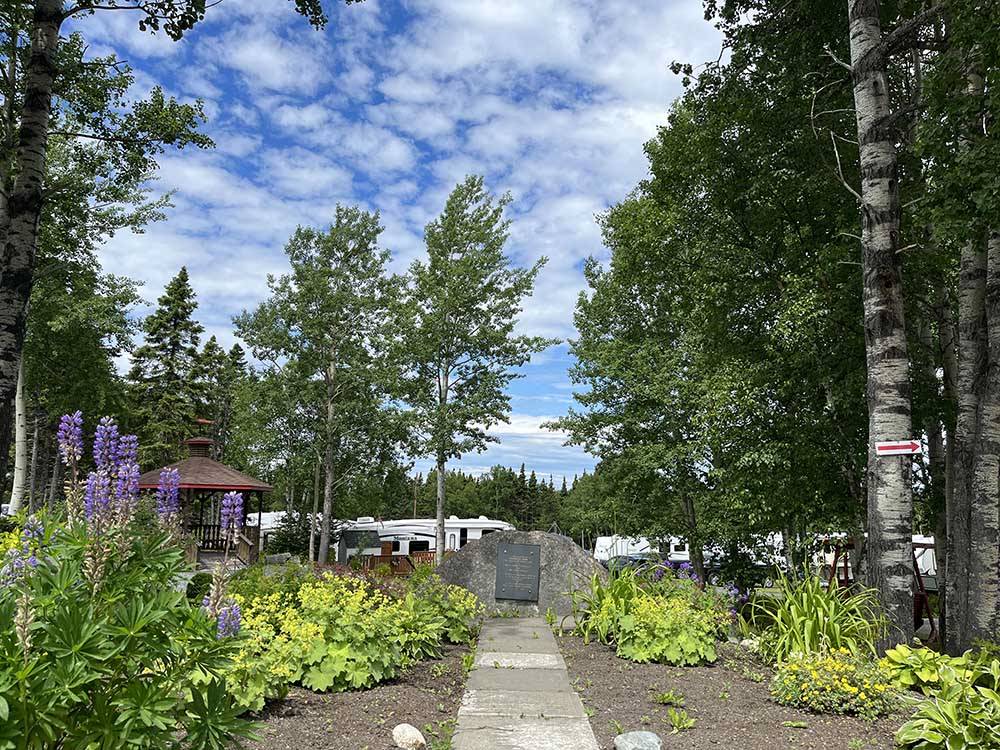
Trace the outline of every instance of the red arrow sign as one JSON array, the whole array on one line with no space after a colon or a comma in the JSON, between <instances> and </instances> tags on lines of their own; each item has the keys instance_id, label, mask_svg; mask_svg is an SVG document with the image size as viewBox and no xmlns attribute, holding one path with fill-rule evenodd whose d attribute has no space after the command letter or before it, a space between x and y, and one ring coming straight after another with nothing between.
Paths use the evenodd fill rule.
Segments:
<instances>
[{"instance_id":1,"label":"red arrow sign","mask_svg":"<svg viewBox=\"0 0 1000 750\"><path fill-rule=\"evenodd\" d=\"M921 449L920 443L914 440L909 440L905 441L897 441L877 442L875 445L877 455L883 456L900 455L906 455L919 453Z\"/></svg>"}]
</instances>

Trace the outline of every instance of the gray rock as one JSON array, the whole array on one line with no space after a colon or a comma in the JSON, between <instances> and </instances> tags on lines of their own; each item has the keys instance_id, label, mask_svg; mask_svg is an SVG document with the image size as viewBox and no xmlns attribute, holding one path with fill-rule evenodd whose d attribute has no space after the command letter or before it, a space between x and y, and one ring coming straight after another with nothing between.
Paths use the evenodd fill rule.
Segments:
<instances>
[{"instance_id":1,"label":"gray rock","mask_svg":"<svg viewBox=\"0 0 1000 750\"><path fill-rule=\"evenodd\" d=\"M265 565L282 565L288 562L292 556L290 553L277 553L279 554L267 555L264 560Z\"/></svg>"},{"instance_id":2,"label":"gray rock","mask_svg":"<svg viewBox=\"0 0 1000 750\"><path fill-rule=\"evenodd\" d=\"M614 740L614 746L615 750L661 750L662 746L662 740L657 734L647 731L633 731L616 736Z\"/></svg>"},{"instance_id":3,"label":"gray rock","mask_svg":"<svg viewBox=\"0 0 1000 750\"><path fill-rule=\"evenodd\" d=\"M415 727L409 724L404 723L396 726L393 730L392 736L396 747L405 750L421 750L426 747L426 742L420 731Z\"/></svg>"},{"instance_id":4,"label":"gray rock","mask_svg":"<svg viewBox=\"0 0 1000 750\"><path fill-rule=\"evenodd\" d=\"M538 531L528 532L506 531L493 533L469 543L459 551L449 556L437 570L446 582L464 587L480 598L489 609L515 610L520 614L537 616L545 615L550 608L560 618L573 612L569 591L589 588L591 577L595 574L607 581L607 571L594 560L592 556L567 537ZM497 549L500 543L540 545L538 603L497 600L495 596Z\"/></svg>"}]
</instances>

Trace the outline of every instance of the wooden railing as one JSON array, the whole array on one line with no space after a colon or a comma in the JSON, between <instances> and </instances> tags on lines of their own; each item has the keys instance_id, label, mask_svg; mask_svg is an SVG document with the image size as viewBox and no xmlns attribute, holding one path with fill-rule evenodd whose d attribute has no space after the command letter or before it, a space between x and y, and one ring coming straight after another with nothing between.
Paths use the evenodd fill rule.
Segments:
<instances>
[{"instance_id":1,"label":"wooden railing","mask_svg":"<svg viewBox=\"0 0 1000 750\"><path fill-rule=\"evenodd\" d=\"M231 546L231 551L237 559L247 565L252 564L258 559L260 529L255 526L244 526L237 534ZM226 546L221 527L217 524L197 525L190 530L194 536L199 550L221 552L225 551Z\"/></svg>"}]
</instances>

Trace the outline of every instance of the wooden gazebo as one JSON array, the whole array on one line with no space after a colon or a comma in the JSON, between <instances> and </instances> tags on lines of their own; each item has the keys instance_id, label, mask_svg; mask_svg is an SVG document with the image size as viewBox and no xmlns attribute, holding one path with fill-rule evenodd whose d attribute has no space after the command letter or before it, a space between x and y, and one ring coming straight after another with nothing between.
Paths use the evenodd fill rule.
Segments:
<instances>
[{"instance_id":1,"label":"wooden gazebo","mask_svg":"<svg viewBox=\"0 0 1000 750\"><path fill-rule=\"evenodd\" d=\"M185 441L189 454L188 458L145 473L139 479L140 490L157 490L161 472L165 469L177 469L180 475L180 496L181 512L186 529L194 535L199 552L220 552L225 548L218 517L220 504L218 500L222 493L235 491L244 494L243 513L234 551L239 559L248 564L254 562L258 556L264 494L273 490L271 486L211 458L211 451L214 441L208 438L193 438ZM248 526L245 521L251 510L251 500L256 497L257 526Z\"/></svg>"}]
</instances>

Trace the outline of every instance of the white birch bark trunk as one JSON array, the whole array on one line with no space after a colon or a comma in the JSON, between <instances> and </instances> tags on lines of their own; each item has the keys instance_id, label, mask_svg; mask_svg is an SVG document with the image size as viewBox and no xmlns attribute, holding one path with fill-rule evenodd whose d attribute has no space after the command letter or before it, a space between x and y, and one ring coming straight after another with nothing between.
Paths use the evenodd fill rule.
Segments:
<instances>
[{"instance_id":1,"label":"white birch bark trunk","mask_svg":"<svg viewBox=\"0 0 1000 750\"><path fill-rule=\"evenodd\" d=\"M882 39L878 0L848 0L851 62L860 156L864 328L868 376L867 395L869 410L868 504L867 583L876 589L892 626L890 634L879 645L881 650L896 642L909 642L913 636L912 525L911 459L907 456L876 457L874 443L884 440L907 439L912 436L908 353L905 331L899 245L899 206L897 153L887 126L890 110L885 60L879 46Z\"/></svg>"},{"instance_id":2,"label":"white birch bark trunk","mask_svg":"<svg viewBox=\"0 0 1000 750\"><path fill-rule=\"evenodd\" d=\"M0 217L0 244L2 248L2 273L0 277L0 403L10 403L17 386L17 374L23 345L27 307L32 289L39 219L42 208L46 166L46 154L53 85L56 75L55 57L59 42L59 30L62 22L63 0L35 0L31 32L31 53L25 72L24 102L19 120L16 178L6 205L6 214Z\"/></svg>"},{"instance_id":3,"label":"white birch bark trunk","mask_svg":"<svg viewBox=\"0 0 1000 750\"><path fill-rule=\"evenodd\" d=\"M328 395L327 404L326 426L327 430L324 463L324 485L319 544L317 556L317 562L322 564L327 562L329 552L331 519L333 511L333 498L335 487L335 474L334 459L335 455L334 440L335 407L332 393Z\"/></svg>"},{"instance_id":4,"label":"white birch bark trunk","mask_svg":"<svg viewBox=\"0 0 1000 750\"><path fill-rule=\"evenodd\" d=\"M967 625L967 638L970 644L978 640L992 640L996 638L1000 624L1000 501L1000 232L992 231L988 241L985 309L987 324L987 378L981 402L969 517L970 540Z\"/></svg>"},{"instance_id":5,"label":"white birch bark trunk","mask_svg":"<svg viewBox=\"0 0 1000 750\"><path fill-rule=\"evenodd\" d=\"M12 516L19 512L23 504L27 477L28 453L28 438L26 404L24 396L23 367L23 361L19 365L15 393L15 458L9 512Z\"/></svg>"}]
</instances>

